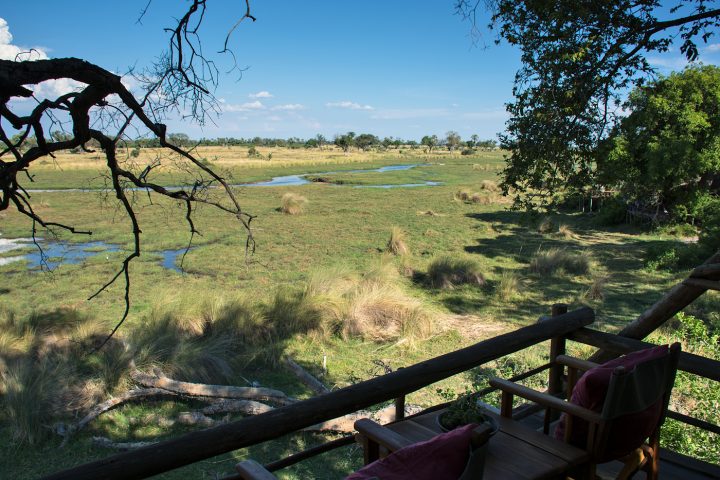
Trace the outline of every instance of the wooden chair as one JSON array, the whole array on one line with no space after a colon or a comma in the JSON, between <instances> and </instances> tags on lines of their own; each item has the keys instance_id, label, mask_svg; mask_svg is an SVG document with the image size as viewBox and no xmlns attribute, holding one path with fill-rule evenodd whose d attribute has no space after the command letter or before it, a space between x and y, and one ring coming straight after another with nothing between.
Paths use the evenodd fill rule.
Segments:
<instances>
[{"instance_id":1,"label":"wooden chair","mask_svg":"<svg viewBox=\"0 0 720 480\"><path fill-rule=\"evenodd\" d=\"M264 468L263 466L254 460L250 459L241 462L236 465L236 469L243 480L277 480L277 477Z\"/></svg>"},{"instance_id":2,"label":"wooden chair","mask_svg":"<svg viewBox=\"0 0 720 480\"><path fill-rule=\"evenodd\" d=\"M574 443L578 441L575 430L587 429L587 434L580 438L581 445L575 445L586 449L591 455L592 461L581 475L595 479L596 464L619 459L625 464L617 479L631 478L638 469L644 469L648 479L656 480L658 476L658 458L660 429L664 421L676 373L680 350L679 342L671 346L636 352L602 365L562 355L557 357L556 362L567 368L567 397L575 400L582 395L581 388L582 380L578 381L578 373L584 371L587 375L607 378L607 392L595 411L571 402L498 378L491 379L490 384L502 391L501 416L512 417L513 396L516 395L536 403L546 408L546 419L552 410L563 412L565 442ZM636 429L637 432L650 432L646 438L638 439L637 444L613 458L607 458L617 444L613 444L621 429L626 429L641 417L651 419L647 429ZM653 357L633 364L633 355L640 359L644 355ZM633 428L628 437L623 433L620 439L627 440L633 436ZM663 354L656 354L652 351L663 348Z\"/></svg>"},{"instance_id":3,"label":"wooden chair","mask_svg":"<svg viewBox=\"0 0 720 480\"><path fill-rule=\"evenodd\" d=\"M392 455L393 452L412 445L416 442L402 436L369 419L361 419L355 422L355 427L358 431L364 447L366 463L368 463L368 459L377 458L381 448ZM470 438L470 454L469 459L459 480L481 480L484 463L484 447L493 432L491 425L484 424L472 430ZM246 460L236 465L236 469L243 480L276 480L275 476L254 460ZM411 480L415 477L411 472L407 478ZM368 447L371 452L368 456Z\"/></svg>"},{"instance_id":4,"label":"wooden chair","mask_svg":"<svg viewBox=\"0 0 720 480\"><path fill-rule=\"evenodd\" d=\"M366 465L375 461L379 458L382 449L387 453L391 455L399 450L417 443L417 442L378 424L370 419L365 418L356 421L354 425L363 446ZM470 433L470 452L469 457L458 480L482 480L484 467L486 444L497 429L486 422L473 429ZM430 431L420 432L420 436L437 436L436 432ZM406 478L410 480L416 478L411 471ZM415 424L413 428L423 429L423 427Z\"/></svg>"}]
</instances>

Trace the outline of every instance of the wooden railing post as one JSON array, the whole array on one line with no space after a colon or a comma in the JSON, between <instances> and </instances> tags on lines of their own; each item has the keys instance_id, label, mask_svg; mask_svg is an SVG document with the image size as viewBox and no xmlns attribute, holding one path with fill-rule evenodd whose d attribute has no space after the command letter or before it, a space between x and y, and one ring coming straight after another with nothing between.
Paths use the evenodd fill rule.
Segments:
<instances>
[{"instance_id":1,"label":"wooden railing post","mask_svg":"<svg viewBox=\"0 0 720 480\"><path fill-rule=\"evenodd\" d=\"M552 365L549 370L548 389L548 393L552 395L557 395L563 392L563 367L556 364L556 360L559 355L564 355L566 351L566 340L564 336L559 337L553 337L550 344L549 361ZM551 305L551 318L565 314L568 310L568 305L560 303ZM550 423L556 420L559 415L558 411L553 414L546 408L544 419L544 432L548 434ZM548 319L548 317L542 317L538 320L541 322Z\"/></svg>"},{"instance_id":2,"label":"wooden railing post","mask_svg":"<svg viewBox=\"0 0 720 480\"><path fill-rule=\"evenodd\" d=\"M396 397L394 401L395 405L395 421L401 420L405 418L405 412L406 396L403 394L397 397ZM398 370L402 369L401 366Z\"/></svg>"}]
</instances>

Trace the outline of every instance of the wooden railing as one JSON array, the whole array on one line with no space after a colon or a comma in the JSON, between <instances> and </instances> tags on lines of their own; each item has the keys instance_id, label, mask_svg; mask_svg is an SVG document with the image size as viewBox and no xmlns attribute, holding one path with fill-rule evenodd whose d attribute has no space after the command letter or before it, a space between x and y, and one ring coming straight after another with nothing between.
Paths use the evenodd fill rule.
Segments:
<instances>
[{"instance_id":1,"label":"wooden railing","mask_svg":"<svg viewBox=\"0 0 720 480\"><path fill-rule=\"evenodd\" d=\"M190 433L175 439L110 457L51 475L48 479L123 479L144 478L234 450L250 446L390 400L395 402L398 420L403 417L406 395L439 381L550 339L550 362L513 377L512 381L518 381L548 371L548 393L562 395L562 371L554 365L555 356L564 354L568 340L596 347L602 350L621 354L652 347L654 344L584 328L595 320L593 311L587 307L568 313L564 305L553 305L552 317L542 317L538 323L396 371L389 374L255 416L206 430ZM720 362L682 351L679 362L679 370L720 382ZM353 436L349 435L290 456L267 465L268 470L274 471L353 442ZM720 426L676 412L668 411L668 417L710 432L720 434ZM516 411L515 418L521 418L531 415L539 409L530 407ZM477 393L484 395L494 391L491 386ZM440 404L421 413L444 407ZM223 480L240 478L232 475Z\"/></svg>"},{"instance_id":2,"label":"wooden railing","mask_svg":"<svg viewBox=\"0 0 720 480\"><path fill-rule=\"evenodd\" d=\"M391 373L313 398L282 407L260 415L244 418L235 422L192 433L170 440L96 461L50 475L47 479L132 479L145 478L241 448L247 447L387 401L397 399L439 381L552 338L561 338L594 322L594 312L588 308L581 308L441 356L396 371Z\"/></svg>"}]
</instances>

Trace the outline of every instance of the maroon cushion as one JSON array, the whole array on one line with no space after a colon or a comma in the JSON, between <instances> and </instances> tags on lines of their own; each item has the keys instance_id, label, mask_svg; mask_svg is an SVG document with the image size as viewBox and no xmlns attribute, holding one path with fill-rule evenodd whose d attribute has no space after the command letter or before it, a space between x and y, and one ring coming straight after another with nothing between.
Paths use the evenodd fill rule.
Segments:
<instances>
[{"instance_id":1,"label":"maroon cushion","mask_svg":"<svg viewBox=\"0 0 720 480\"><path fill-rule=\"evenodd\" d=\"M621 366L630 371L638 364L667 355L669 350L667 344L652 348L633 352L605 363L586 372L578 381L571 395L570 402L600 413L603 407L611 376L616 367ZM597 461L602 462L623 456L635 449L650 435L662 412L663 402L662 398L644 411L621 416L610 422L609 431L606 449ZM588 427L587 422L575 416L569 442L582 448L586 447ZM563 414L555 432L555 438L562 440L564 438L566 414Z\"/></svg>"},{"instance_id":2,"label":"maroon cushion","mask_svg":"<svg viewBox=\"0 0 720 480\"><path fill-rule=\"evenodd\" d=\"M443 434L438 435L427 441L405 447L384 458L374 462L347 477L346 480L368 480L375 477L384 480L456 480L463 472L469 459L472 430L478 425L470 424Z\"/></svg>"}]
</instances>

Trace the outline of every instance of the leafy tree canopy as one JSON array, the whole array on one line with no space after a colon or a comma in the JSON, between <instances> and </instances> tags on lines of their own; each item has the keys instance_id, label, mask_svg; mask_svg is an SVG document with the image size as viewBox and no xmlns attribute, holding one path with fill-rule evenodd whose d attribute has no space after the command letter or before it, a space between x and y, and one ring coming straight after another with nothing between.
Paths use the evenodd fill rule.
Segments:
<instances>
[{"instance_id":1,"label":"leafy tree canopy","mask_svg":"<svg viewBox=\"0 0 720 480\"><path fill-rule=\"evenodd\" d=\"M592 187L595 175L594 160L597 147L617 121L618 107L629 89L644 82L654 71L647 59L647 53L667 51L675 41L680 42L680 51L690 60L697 60L699 53L698 42L707 42L720 23L720 9L711 9L713 2L701 0L676 1L669 5L655 0L564 0L551 2L546 0L484 0L456 0L457 11L474 23L477 9L484 6L492 12L491 28L503 39L522 50L522 66L516 74L513 92L515 99L506 106L511 116L500 143L511 152L502 185L505 192L515 191L515 206L529 208L548 206L554 193L565 188L583 190Z\"/></svg>"},{"instance_id":2,"label":"leafy tree canopy","mask_svg":"<svg viewBox=\"0 0 720 480\"><path fill-rule=\"evenodd\" d=\"M601 149L597 164L598 182L621 190L624 197L645 206L663 206L679 220L704 218L711 203L719 202L720 181L720 68L713 66L697 66L634 89L625 106L631 113L619 123Z\"/></svg>"}]
</instances>

